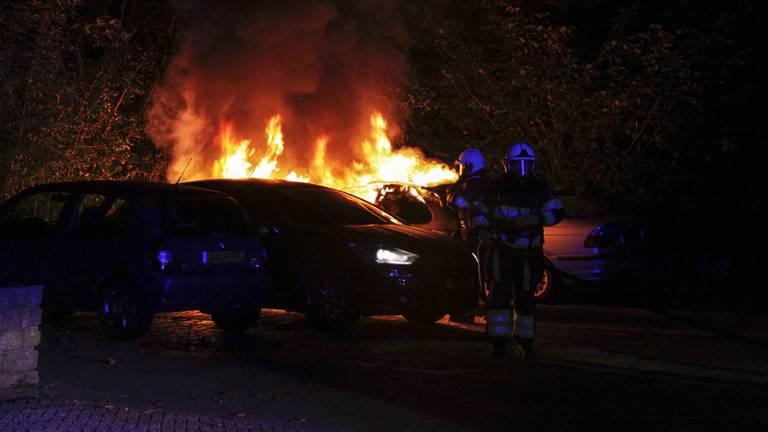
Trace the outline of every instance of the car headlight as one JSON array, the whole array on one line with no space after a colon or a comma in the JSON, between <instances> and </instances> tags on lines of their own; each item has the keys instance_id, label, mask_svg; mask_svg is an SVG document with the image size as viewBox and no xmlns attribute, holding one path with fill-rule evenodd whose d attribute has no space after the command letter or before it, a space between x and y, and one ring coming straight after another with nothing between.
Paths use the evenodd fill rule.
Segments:
<instances>
[{"instance_id":1,"label":"car headlight","mask_svg":"<svg viewBox=\"0 0 768 432\"><path fill-rule=\"evenodd\" d=\"M376 250L375 261L382 264L405 265L413 264L419 257L417 254L398 248L380 248Z\"/></svg>"},{"instance_id":2,"label":"car headlight","mask_svg":"<svg viewBox=\"0 0 768 432\"><path fill-rule=\"evenodd\" d=\"M380 245L362 245L355 243L349 243L350 247L359 254L376 263L392 265L410 265L417 261L419 255L415 253L398 248L388 247Z\"/></svg>"}]
</instances>

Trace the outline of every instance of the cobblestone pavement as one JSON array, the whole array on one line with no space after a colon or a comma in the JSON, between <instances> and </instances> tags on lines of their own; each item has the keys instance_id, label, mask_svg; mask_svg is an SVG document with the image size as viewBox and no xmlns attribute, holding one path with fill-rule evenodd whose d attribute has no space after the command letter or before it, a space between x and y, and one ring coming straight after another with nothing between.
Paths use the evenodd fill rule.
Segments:
<instances>
[{"instance_id":1,"label":"cobblestone pavement","mask_svg":"<svg viewBox=\"0 0 768 432\"><path fill-rule=\"evenodd\" d=\"M235 419L210 416L177 413L153 409L139 409L98 404L73 400L59 401L32 398L0 402L0 431L6 432L37 431L103 431L124 432L135 431L178 432L254 431L261 432L300 432L321 430L316 428L303 428L299 425L276 422L267 422L248 419Z\"/></svg>"},{"instance_id":2,"label":"cobblestone pavement","mask_svg":"<svg viewBox=\"0 0 768 432\"><path fill-rule=\"evenodd\" d=\"M371 432L405 431L458 432L472 429L401 405L398 401L360 392L358 387L368 382L353 359L358 356L359 338L365 341L372 331L389 321L363 320L362 327L344 336L332 336L310 329L300 315L265 309L259 326L242 335L229 335L216 328L209 315L195 311L157 315L151 331L144 337L134 342L118 342L105 339L95 314L77 313L60 322L42 325L43 339L39 348L41 384L16 397L12 405L3 407L3 400L14 399L0 394L0 431L43 430L171 430L364 431ZM65 416L71 420L58 420L53 427L46 426L45 419ZM401 329L407 324L400 319L395 322ZM80 401L73 408L72 400Z\"/></svg>"},{"instance_id":3,"label":"cobblestone pavement","mask_svg":"<svg viewBox=\"0 0 768 432\"><path fill-rule=\"evenodd\" d=\"M402 432L612 430L768 430L768 421L763 404L768 379L765 319L680 311L658 312L626 307L571 305L541 307L536 368L514 358L494 361L480 326L442 322L436 326L412 325L397 316L365 319L345 334L327 334L312 330L300 315L265 309L259 325L243 335L229 335L217 329L208 315L198 312L159 314L149 334L132 343L105 340L94 314L75 314L57 325L43 324L39 368L41 383L24 394L0 397L0 431L177 431L260 430Z\"/></svg>"}]
</instances>

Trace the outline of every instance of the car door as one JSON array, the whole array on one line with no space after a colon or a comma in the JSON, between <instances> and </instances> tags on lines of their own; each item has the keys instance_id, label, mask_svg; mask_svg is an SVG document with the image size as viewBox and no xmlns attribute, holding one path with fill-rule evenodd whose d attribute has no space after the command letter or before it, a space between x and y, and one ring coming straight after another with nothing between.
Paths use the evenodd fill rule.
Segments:
<instances>
[{"instance_id":1,"label":"car door","mask_svg":"<svg viewBox=\"0 0 768 432\"><path fill-rule=\"evenodd\" d=\"M261 239L264 243L268 252L268 267L272 276L273 288L266 306L289 309L295 309L302 304L302 297L298 289L297 283L307 265L320 257L315 246L319 243L311 232L292 222L286 215L282 207L282 196L273 193L255 194L250 194L246 192L235 196L238 201L245 204L250 217L259 228L262 234Z\"/></svg>"},{"instance_id":2,"label":"car door","mask_svg":"<svg viewBox=\"0 0 768 432\"><path fill-rule=\"evenodd\" d=\"M123 272L131 266L133 243L131 237L125 234L129 226L132 206L129 201L103 193L92 193L86 192L81 195L73 207L72 221L62 234L57 253L58 258L51 263L52 289L66 299L66 303L73 309L89 309L93 304L97 282L108 274Z\"/></svg>"},{"instance_id":3,"label":"car door","mask_svg":"<svg viewBox=\"0 0 768 432\"><path fill-rule=\"evenodd\" d=\"M325 196L318 198L313 195L306 197L299 191L293 195L288 195L282 192L248 196L241 198L247 204L246 208L253 219L259 224L267 227L267 233L263 238L269 253L268 263L273 275L273 288L270 305L278 308L295 309L303 307L304 297L301 284L303 279L314 273L318 267L329 268L339 263L339 259L348 249L335 225L317 226L307 222L317 219L316 215L307 215L308 209L312 207L312 203L303 204L302 199L321 199ZM302 213L307 216L308 221L301 218Z\"/></svg>"},{"instance_id":4,"label":"car door","mask_svg":"<svg viewBox=\"0 0 768 432\"><path fill-rule=\"evenodd\" d=\"M270 221L269 231L263 238L269 254L268 261L272 274L274 287L270 302L270 306L281 308L294 309L301 304L301 294L297 285L304 272L310 264L323 257L315 251L319 250L320 243L312 233L285 221L278 222Z\"/></svg>"},{"instance_id":5,"label":"car door","mask_svg":"<svg viewBox=\"0 0 768 432\"><path fill-rule=\"evenodd\" d=\"M13 282L49 284L51 278L50 273L51 263L57 258L53 255L58 248L62 232L69 222L69 214L76 197L73 193L45 190L20 195L14 198L0 208L0 279ZM46 287L46 299L50 291Z\"/></svg>"}]
</instances>

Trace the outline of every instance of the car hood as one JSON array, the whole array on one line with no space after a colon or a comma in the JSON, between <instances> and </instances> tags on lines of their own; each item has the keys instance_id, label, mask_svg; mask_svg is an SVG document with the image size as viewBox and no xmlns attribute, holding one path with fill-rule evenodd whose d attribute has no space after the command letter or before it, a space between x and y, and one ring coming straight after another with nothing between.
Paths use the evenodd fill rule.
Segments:
<instances>
[{"instance_id":1,"label":"car hood","mask_svg":"<svg viewBox=\"0 0 768 432\"><path fill-rule=\"evenodd\" d=\"M304 226L295 232L301 241L341 244L363 246L377 246L391 248L398 248L418 254L420 258L411 268L418 269L456 274L461 273L471 274L475 267L475 262L471 252L462 243L432 231L412 226L393 224L377 224L373 225L313 226Z\"/></svg>"},{"instance_id":2,"label":"car hood","mask_svg":"<svg viewBox=\"0 0 768 432\"><path fill-rule=\"evenodd\" d=\"M347 242L357 243L361 245L378 245L403 249L418 254L420 257L413 267L415 269L422 269L427 271L440 272L444 275L451 274L471 274L475 269L475 262L470 251L460 242L448 238L436 232L412 226L390 224L388 225L371 225L338 227Z\"/></svg>"},{"instance_id":3,"label":"car hood","mask_svg":"<svg viewBox=\"0 0 768 432\"><path fill-rule=\"evenodd\" d=\"M457 250L463 246L459 243L447 238L439 233L429 230L412 226L402 225L388 224L386 225L366 225L344 226L335 227L342 234L351 241L355 241L363 243L382 243L388 246L416 249L422 249L425 247L435 247L452 249Z\"/></svg>"},{"instance_id":4,"label":"car hood","mask_svg":"<svg viewBox=\"0 0 768 432\"><path fill-rule=\"evenodd\" d=\"M592 230L601 225L612 224L616 224L623 227L632 225L638 223L638 218L629 215L619 214L604 214L600 215L576 218L565 218L559 223L553 226L544 228L547 234L568 235L588 235Z\"/></svg>"}]
</instances>

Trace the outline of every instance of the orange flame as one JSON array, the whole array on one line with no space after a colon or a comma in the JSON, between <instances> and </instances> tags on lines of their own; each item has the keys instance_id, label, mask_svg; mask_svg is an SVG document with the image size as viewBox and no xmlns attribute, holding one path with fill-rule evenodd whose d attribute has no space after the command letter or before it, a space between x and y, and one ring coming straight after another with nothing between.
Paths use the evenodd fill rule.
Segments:
<instances>
[{"instance_id":1,"label":"orange flame","mask_svg":"<svg viewBox=\"0 0 768 432\"><path fill-rule=\"evenodd\" d=\"M214 176L227 178L244 176L246 171L250 168L250 164L247 160L250 155L248 155L250 145L250 141L244 140L237 144L233 144L231 124L227 124L222 127L222 132L219 138L221 148L224 155L218 160L214 162L213 171Z\"/></svg>"},{"instance_id":2,"label":"orange flame","mask_svg":"<svg viewBox=\"0 0 768 432\"><path fill-rule=\"evenodd\" d=\"M271 117L268 123L266 131L266 141L268 148L267 154L263 157L250 176L254 178L271 178L277 166L278 158L284 151L284 145L280 114Z\"/></svg>"},{"instance_id":3,"label":"orange flame","mask_svg":"<svg viewBox=\"0 0 768 432\"><path fill-rule=\"evenodd\" d=\"M382 183L409 183L424 186L442 183L456 180L457 174L444 164L426 159L418 149L406 147L394 150L387 134L387 122L381 114L377 112L370 117L371 134L359 144L362 157L352 161L351 166L338 169L336 173L327 159L327 147L330 142L329 136L321 136L315 141L314 155L308 167L292 170L286 175L280 175L283 171L279 165L279 158L285 148L280 115L276 114L269 119L266 129L266 152L257 162L255 156L257 149L252 146L252 141L247 139L236 142L233 138L231 124L226 124L222 127L219 139L221 150L221 157L212 164L212 177L235 178L280 178L293 181L310 182L346 190L372 202Z\"/></svg>"}]
</instances>

